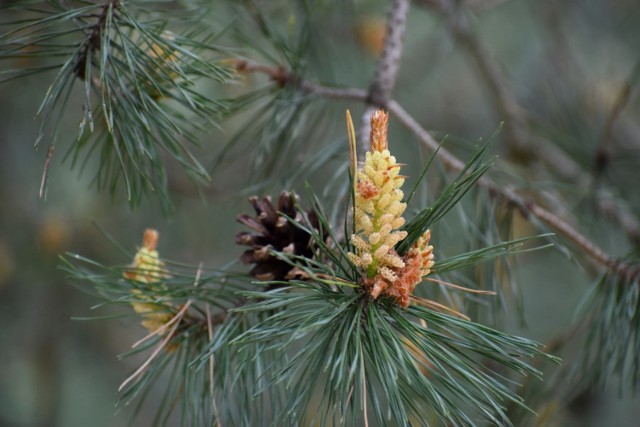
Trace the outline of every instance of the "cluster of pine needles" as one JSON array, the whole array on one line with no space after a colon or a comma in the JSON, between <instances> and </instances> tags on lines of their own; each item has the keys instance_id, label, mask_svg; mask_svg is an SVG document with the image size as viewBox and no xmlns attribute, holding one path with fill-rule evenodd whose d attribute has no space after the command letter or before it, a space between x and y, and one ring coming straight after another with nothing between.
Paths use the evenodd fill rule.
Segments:
<instances>
[{"instance_id":1,"label":"cluster of pine needles","mask_svg":"<svg viewBox=\"0 0 640 427\"><path fill-rule=\"evenodd\" d=\"M131 265L109 268L76 255L67 255L65 268L75 282L91 282L106 304L124 304L132 307L149 334L134 345L131 353L148 350L148 359L119 387L124 404L147 392L155 380L166 380L164 404L159 405L158 421L166 421L178 407L185 425L348 424L426 424L441 422L470 426L484 419L497 424L510 424L506 408L510 404L526 406L515 390L518 377L542 375L530 363L534 356L550 357L539 344L473 322L462 310L431 298L434 286L449 292L494 297L489 290L465 288L448 282L442 275L455 268L461 268L525 250L526 238L447 258L438 258L437 246L422 246L425 262L406 302L391 291L373 293L366 265L354 263L354 258L366 258L350 237L358 232L359 195L366 177L357 170L367 170L367 162L354 166L344 182L352 181L354 215L346 214L341 228L329 222L320 199L309 189L311 209L303 209L300 196L284 191L275 207L269 197L251 199L256 217L242 214L237 219L250 229L237 235L236 242L249 247L239 259L254 266L249 273L236 272L233 265L219 270L195 269L160 259L157 249L158 233L149 229ZM459 201L490 166L485 143L435 202L407 221L393 221L401 238L387 253L410 253L403 245L425 244L424 235ZM374 223L384 215L382 211L372 215ZM395 272L401 275L403 266L396 263ZM400 187L382 185L383 191ZM401 199L408 202L413 193ZM385 203L376 205L384 211ZM386 145L386 122L383 136Z\"/></svg>"}]
</instances>

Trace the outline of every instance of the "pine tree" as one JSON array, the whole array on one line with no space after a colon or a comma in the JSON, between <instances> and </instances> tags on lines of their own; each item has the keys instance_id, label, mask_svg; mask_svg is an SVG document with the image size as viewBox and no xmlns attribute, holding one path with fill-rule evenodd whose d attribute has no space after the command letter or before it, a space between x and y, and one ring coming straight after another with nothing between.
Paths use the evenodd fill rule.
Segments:
<instances>
[{"instance_id":1,"label":"pine tree","mask_svg":"<svg viewBox=\"0 0 640 427\"><path fill-rule=\"evenodd\" d=\"M144 353L143 362L120 384L118 404L146 404L157 413L153 424L213 425L547 425L558 419L567 405L585 391L614 384L633 394L640 384L640 266L635 250L640 242L640 224L633 214L638 202L617 197L616 181L604 178L610 165L613 125L629 98L640 67L634 67L608 119L590 171L573 158L559 136L542 130L518 100L508 80L473 26L474 3L449 0L391 0L386 21L360 21L357 35L377 65L356 72L372 75L366 89L346 86L352 76L340 72L339 61L353 61L331 53L322 33L355 17L359 2L297 1L227 1L51 0L3 3L0 61L11 65L0 72L2 83L36 74L52 81L38 109L40 124L36 145L48 145L39 196L46 197L49 171L59 144L66 145L65 161L75 168L95 164L94 187L110 194L116 205L125 197L134 214L141 203L155 203L168 218L173 214L178 165L210 203L224 203L223 195L206 193L218 181L237 197L248 198L252 213L236 213L242 230L222 247L238 256L226 266L163 259L162 229L141 231L137 251L113 243L125 253L119 265L107 265L73 252L60 257L69 281L95 294L103 307L118 306L147 331L126 355ZM408 19L411 9L440 20L441 29L472 60L502 122L493 123L495 134L475 142L427 130L393 95L401 65L407 66L404 37L415 23ZM519 312L523 303L514 255L540 250L569 256L588 268L594 282L571 327L544 344L508 332L507 313ZM549 189L527 183L547 176L592 194L589 214L569 216L560 186ZM610 254L587 231L593 218L605 218L625 252ZM205 135L215 129L231 129L235 119L238 132L216 139L213 160L205 167L210 142ZM163 390L163 401L144 400L152 386ZM70 136L63 129L68 120L78 123L78 135ZM527 223L528 236L519 236L515 221ZM350 110L361 113L354 124ZM346 30L334 36L346 40Z\"/></svg>"}]
</instances>

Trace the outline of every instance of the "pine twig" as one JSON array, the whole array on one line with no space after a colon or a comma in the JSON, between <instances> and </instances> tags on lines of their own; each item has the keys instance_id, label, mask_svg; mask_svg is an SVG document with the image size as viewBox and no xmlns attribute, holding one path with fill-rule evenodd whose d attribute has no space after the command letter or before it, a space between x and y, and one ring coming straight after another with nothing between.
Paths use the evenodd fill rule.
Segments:
<instances>
[{"instance_id":1,"label":"pine twig","mask_svg":"<svg viewBox=\"0 0 640 427\"><path fill-rule=\"evenodd\" d=\"M391 97L396 81L403 49L403 44L407 18L410 6L410 0L392 0L387 20L386 34L383 49L377 65L375 76L370 85L367 95L367 101L368 107L362 117L359 142L358 157L362 161L365 152L369 149L370 119L371 113L378 108L384 108Z\"/></svg>"},{"instance_id":2,"label":"pine twig","mask_svg":"<svg viewBox=\"0 0 640 427\"><path fill-rule=\"evenodd\" d=\"M410 4L410 0L393 0L391 6L387 22L387 28L384 46L377 67L375 76L370 86L367 100L368 104L378 107L384 108L391 97L397 77L401 57L403 49L403 41L406 28L406 23Z\"/></svg>"},{"instance_id":3,"label":"pine twig","mask_svg":"<svg viewBox=\"0 0 640 427\"><path fill-rule=\"evenodd\" d=\"M463 47L476 63L481 76L489 88L498 112L505 118L507 135L512 143L509 147L518 157L543 163L555 174L581 188L592 188L595 180L578 164L561 149L546 139L528 135L528 119L525 111L519 104L503 73L495 60L473 32L464 16L460 14L452 0L417 0L418 4L428 7L441 15L448 23L452 34L458 43ZM615 196L607 188L600 188L595 197L595 205L598 211L618 224L633 244L640 247L640 221L634 216L626 205L614 202ZM624 105L624 100L620 108Z\"/></svg>"},{"instance_id":4,"label":"pine twig","mask_svg":"<svg viewBox=\"0 0 640 427\"><path fill-rule=\"evenodd\" d=\"M277 68L261 64L253 63L243 60L237 60L235 63L235 69L239 72L251 72L265 74L275 83L280 87L284 87L288 86L296 88L304 93L316 95L324 98L335 99L342 99L362 101L366 98L367 92L361 89L349 88L336 88L324 86L304 80L283 67Z\"/></svg>"}]
</instances>

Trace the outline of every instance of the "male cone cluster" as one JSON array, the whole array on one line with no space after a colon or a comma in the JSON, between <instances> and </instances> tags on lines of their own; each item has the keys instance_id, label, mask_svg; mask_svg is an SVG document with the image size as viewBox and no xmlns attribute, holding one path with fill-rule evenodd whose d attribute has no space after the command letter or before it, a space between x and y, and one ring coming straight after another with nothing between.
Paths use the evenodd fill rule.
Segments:
<instances>
[{"instance_id":1,"label":"male cone cluster","mask_svg":"<svg viewBox=\"0 0 640 427\"><path fill-rule=\"evenodd\" d=\"M168 274L164 268L164 264L160 259L156 249L159 237L159 233L151 228L144 231L143 241L143 245L137 252L131 266L132 269L124 273L125 277L134 281L147 284L157 283L160 284L161 280L167 278ZM133 302L132 306L135 312L139 314L142 318L141 325L151 332L154 332L165 324L172 318L171 314L163 310L163 306L149 301L150 302ZM141 291L135 289L131 292L142 300L146 299L151 300L151 298L144 295Z\"/></svg>"},{"instance_id":2,"label":"male cone cluster","mask_svg":"<svg viewBox=\"0 0 640 427\"><path fill-rule=\"evenodd\" d=\"M393 297L403 308L410 304L410 295L425 275L429 274L433 265L433 247L429 245L430 233L428 229L402 258L394 248L401 241L407 237L407 232L399 229L406 223L402 216L407 204L402 202L404 195L401 189L405 178L399 174L401 166L389 152L387 138L388 116L384 111L378 110L371 115L370 151L366 152L364 164L358 168L356 176L355 205L355 233L351 237L351 241L357 252L349 254L351 261L364 271L363 284L371 296L375 299L382 295Z\"/></svg>"}]
</instances>

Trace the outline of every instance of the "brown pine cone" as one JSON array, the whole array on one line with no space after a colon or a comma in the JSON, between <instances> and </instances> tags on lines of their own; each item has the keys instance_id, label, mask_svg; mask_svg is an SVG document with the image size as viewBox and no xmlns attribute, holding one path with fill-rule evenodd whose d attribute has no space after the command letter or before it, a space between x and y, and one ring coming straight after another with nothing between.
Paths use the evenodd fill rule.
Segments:
<instances>
[{"instance_id":1,"label":"brown pine cone","mask_svg":"<svg viewBox=\"0 0 640 427\"><path fill-rule=\"evenodd\" d=\"M250 197L249 200L256 212L255 218L244 214L239 215L237 220L253 230L253 232L239 232L235 239L236 243L252 247L244 252L240 259L244 264L256 264L249 273L260 280L288 280L293 273L294 267L282 260L272 255L270 251L281 252L311 258L313 254L311 236L287 220L282 214L299 222L303 220L301 213L295 207L295 196L288 192L283 192L279 198L277 209L273 206L271 198L267 196L262 198L255 196ZM318 230L319 224L317 217L313 211L307 210L306 214L311 226Z\"/></svg>"}]
</instances>

